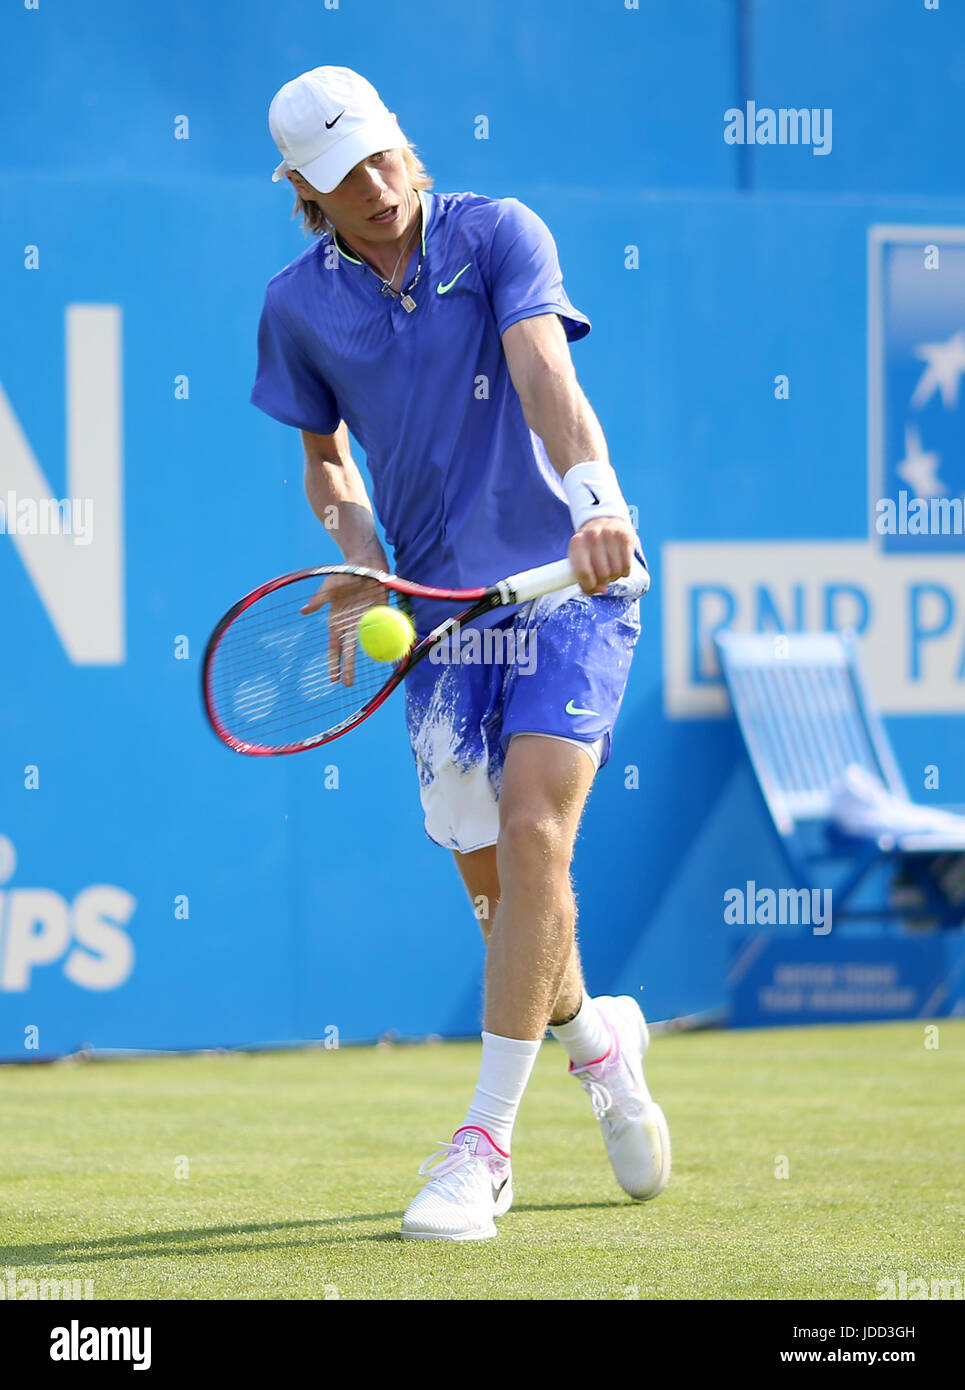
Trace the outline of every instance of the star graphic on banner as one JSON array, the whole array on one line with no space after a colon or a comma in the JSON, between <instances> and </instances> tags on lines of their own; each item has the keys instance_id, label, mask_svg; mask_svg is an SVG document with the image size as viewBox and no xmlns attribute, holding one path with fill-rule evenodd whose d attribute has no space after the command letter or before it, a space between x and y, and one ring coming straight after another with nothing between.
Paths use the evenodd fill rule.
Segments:
<instances>
[{"instance_id":1,"label":"star graphic on banner","mask_svg":"<svg viewBox=\"0 0 965 1390\"><path fill-rule=\"evenodd\" d=\"M916 427L912 425L905 425L905 456L895 467L898 475L911 486L916 496L923 498L946 495L948 490L938 477L940 457L936 452L922 451L920 435Z\"/></svg>"},{"instance_id":2,"label":"star graphic on banner","mask_svg":"<svg viewBox=\"0 0 965 1390\"><path fill-rule=\"evenodd\" d=\"M944 343L923 344L915 349L915 356L928 363L917 384L911 399L912 406L919 409L929 400L936 390L940 390L944 407L951 410L957 407L960 377L965 370L965 332L959 331Z\"/></svg>"}]
</instances>

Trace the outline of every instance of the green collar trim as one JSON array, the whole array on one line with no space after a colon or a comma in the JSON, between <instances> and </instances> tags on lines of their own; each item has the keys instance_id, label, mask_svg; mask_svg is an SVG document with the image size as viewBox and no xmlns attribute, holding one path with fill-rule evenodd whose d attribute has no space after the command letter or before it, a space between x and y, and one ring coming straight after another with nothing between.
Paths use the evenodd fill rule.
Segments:
<instances>
[{"instance_id":1,"label":"green collar trim","mask_svg":"<svg viewBox=\"0 0 965 1390\"><path fill-rule=\"evenodd\" d=\"M333 230L332 235L333 242L340 255L349 262L356 265L364 265L361 260L351 255L344 249L339 240L337 232Z\"/></svg>"},{"instance_id":2,"label":"green collar trim","mask_svg":"<svg viewBox=\"0 0 965 1390\"><path fill-rule=\"evenodd\" d=\"M426 249L426 238L427 226L430 214L430 209L428 203L428 199L422 190L419 190L419 197L422 210L421 251L424 257Z\"/></svg>"},{"instance_id":3,"label":"green collar trim","mask_svg":"<svg viewBox=\"0 0 965 1390\"><path fill-rule=\"evenodd\" d=\"M422 212L421 227L421 250L424 257L426 249L426 235L430 212L427 195L420 189L418 193ZM340 242L337 232L333 230L332 235L333 243L341 256L352 264L362 266L366 264L359 258L349 253Z\"/></svg>"}]
</instances>

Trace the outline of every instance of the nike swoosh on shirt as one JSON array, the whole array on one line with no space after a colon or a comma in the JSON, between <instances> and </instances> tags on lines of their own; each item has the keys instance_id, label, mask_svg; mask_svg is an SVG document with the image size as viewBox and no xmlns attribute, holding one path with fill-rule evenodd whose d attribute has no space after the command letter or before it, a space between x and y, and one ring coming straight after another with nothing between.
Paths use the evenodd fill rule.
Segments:
<instances>
[{"instance_id":1,"label":"nike swoosh on shirt","mask_svg":"<svg viewBox=\"0 0 965 1390\"><path fill-rule=\"evenodd\" d=\"M325 125L326 129L331 129L341 118L345 113L344 109L336 118L330 122L326 120Z\"/></svg>"},{"instance_id":2,"label":"nike swoosh on shirt","mask_svg":"<svg viewBox=\"0 0 965 1390\"><path fill-rule=\"evenodd\" d=\"M578 715L582 714L591 715L597 715L598 712L588 709L577 707L571 698L565 707L565 712L571 715Z\"/></svg>"},{"instance_id":3,"label":"nike swoosh on shirt","mask_svg":"<svg viewBox=\"0 0 965 1390\"><path fill-rule=\"evenodd\" d=\"M467 263L453 278L449 283L444 285L440 281L437 285L437 294L442 295L446 294L455 284L458 280L473 263Z\"/></svg>"}]
</instances>

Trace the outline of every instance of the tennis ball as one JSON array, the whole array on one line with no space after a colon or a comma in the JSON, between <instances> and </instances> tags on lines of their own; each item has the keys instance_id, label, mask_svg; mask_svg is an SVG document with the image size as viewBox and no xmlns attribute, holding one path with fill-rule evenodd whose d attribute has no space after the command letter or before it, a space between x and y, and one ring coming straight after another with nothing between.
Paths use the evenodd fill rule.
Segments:
<instances>
[{"instance_id":1,"label":"tennis ball","mask_svg":"<svg viewBox=\"0 0 965 1390\"><path fill-rule=\"evenodd\" d=\"M367 609L358 623L359 640L364 651L375 660L395 663L408 653L415 640L415 631L409 617L401 611L386 605L380 605Z\"/></svg>"}]
</instances>

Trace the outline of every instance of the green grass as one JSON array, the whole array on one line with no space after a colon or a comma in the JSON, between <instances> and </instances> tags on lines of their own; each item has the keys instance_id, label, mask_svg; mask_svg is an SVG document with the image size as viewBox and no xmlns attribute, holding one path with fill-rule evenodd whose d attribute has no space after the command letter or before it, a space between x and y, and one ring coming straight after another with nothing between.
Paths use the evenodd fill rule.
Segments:
<instances>
[{"instance_id":1,"label":"green grass","mask_svg":"<svg viewBox=\"0 0 965 1390\"><path fill-rule=\"evenodd\" d=\"M612 1178L588 1100L569 1077L558 1045L543 1046L514 1139L516 1200L495 1241L453 1245L399 1240L401 1212L420 1184L414 1169L460 1121L475 1078L478 1046L461 1044L0 1068L4 1152L0 1260L24 1278L92 1278L96 1298L354 1298L375 1299L874 1298L880 1278L965 1276L960 1168L965 1107L965 1022L941 1022L939 1049L925 1050L923 1024L678 1035L655 1039L647 1067L651 1087L666 1109L674 1143L674 1174L663 1196L642 1206L626 1201ZM189 1176L175 1177L179 1155L188 1158ZM787 1179L774 1176L781 1155L790 1167Z\"/></svg>"}]
</instances>

